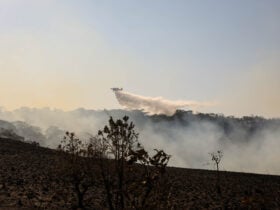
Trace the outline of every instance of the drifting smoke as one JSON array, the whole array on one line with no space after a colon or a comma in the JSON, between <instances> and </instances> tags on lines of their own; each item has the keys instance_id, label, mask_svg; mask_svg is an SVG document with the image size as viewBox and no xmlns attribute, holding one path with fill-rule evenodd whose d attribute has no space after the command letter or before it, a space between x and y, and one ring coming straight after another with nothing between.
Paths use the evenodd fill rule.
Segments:
<instances>
[{"instance_id":1,"label":"drifting smoke","mask_svg":"<svg viewBox=\"0 0 280 210\"><path fill-rule=\"evenodd\" d=\"M44 109L21 108L17 110L11 111L0 110L0 119L5 120L0 122L0 137L1 135L1 127L5 131L10 130L14 131L13 136L19 135L30 141L38 141L41 145L56 148L64 136L65 131L73 131L83 140L88 140L88 134L96 135L98 130L103 128L108 122L109 116L118 119L126 115L136 124L136 131L140 133L139 140L149 152L155 148L164 149L167 153L172 155L170 166L176 166L194 168L214 169L210 157L209 153L221 150L225 153L221 163L221 170L264 173L280 174L280 156L279 152L280 144L280 120L266 120L262 118L234 118L211 114L194 114L188 111L175 112L175 115L169 117L164 115L149 116L140 111L112 110L105 110L99 111L93 110L79 109L67 112L60 110L46 108Z\"/></svg>"},{"instance_id":2,"label":"drifting smoke","mask_svg":"<svg viewBox=\"0 0 280 210\"><path fill-rule=\"evenodd\" d=\"M142 110L148 114L152 115L155 114L163 114L169 116L173 115L178 109L185 108L196 109L197 107L208 106L212 104L208 103L202 103L194 101L172 101L165 99L161 97L147 97L134 94L127 92L122 91L122 89L115 89L117 90L113 90L120 105L126 108L126 109L133 110L133 109Z\"/></svg>"}]
</instances>

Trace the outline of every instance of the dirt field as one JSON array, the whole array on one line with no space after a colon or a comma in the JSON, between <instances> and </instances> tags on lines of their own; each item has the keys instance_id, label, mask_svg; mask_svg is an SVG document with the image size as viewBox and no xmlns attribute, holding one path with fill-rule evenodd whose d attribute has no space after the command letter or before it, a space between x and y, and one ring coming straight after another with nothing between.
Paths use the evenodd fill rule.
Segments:
<instances>
[{"instance_id":1,"label":"dirt field","mask_svg":"<svg viewBox=\"0 0 280 210\"><path fill-rule=\"evenodd\" d=\"M70 184L65 181L63 176L59 173L60 163L56 151L17 141L4 139L0 139L0 209L72 209L75 198L70 189ZM220 177L221 194L217 193L216 186L216 175L215 171L174 168L170 167L167 172L169 183L168 191L171 203L172 209L276 209L280 209L280 176L259 175L243 173L221 172ZM88 209L105 209L106 201L101 181L97 183L88 193L85 200Z\"/></svg>"}]
</instances>

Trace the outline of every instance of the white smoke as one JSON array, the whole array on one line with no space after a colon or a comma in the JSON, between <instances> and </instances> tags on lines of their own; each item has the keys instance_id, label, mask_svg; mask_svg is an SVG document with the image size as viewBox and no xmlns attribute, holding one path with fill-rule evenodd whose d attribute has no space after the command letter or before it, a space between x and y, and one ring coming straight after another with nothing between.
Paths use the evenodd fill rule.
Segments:
<instances>
[{"instance_id":1,"label":"white smoke","mask_svg":"<svg viewBox=\"0 0 280 210\"><path fill-rule=\"evenodd\" d=\"M147 97L134 94L120 90L114 90L114 92L119 103L119 104L127 109L132 110L142 110L148 114L164 114L168 116L169 116L173 115L176 111L177 110L181 108L187 108L194 109L194 110L199 107L212 105L209 103L205 103L193 101L181 101L183 100L174 101L168 100L161 97Z\"/></svg>"},{"instance_id":2,"label":"white smoke","mask_svg":"<svg viewBox=\"0 0 280 210\"><path fill-rule=\"evenodd\" d=\"M264 173L276 174L280 175L280 156L279 152L280 144L280 122L275 125L272 123L255 131L254 135L248 136L246 132L246 128L247 124L242 125L238 121L245 121L241 119L221 118L210 117L211 120L200 119L199 115L191 114L184 114L182 118L175 117L165 118L167 117L148 116L139 111L111 110L98 111L94 110L79 109L72 111L65 111L54 109L45 108L41 109L29 108L21 108L13 111L0 110L0 119L12 122L10 123L0 121L0 127L11 130L15 130L18 135L21 135L27 139L36 140L42 145L56 148L62 139L66 131L73 131L83 140L88 140L88 134L96 135L98 130L103 128L108 122L109 116L113 116L115 120L121 118L125 115L129 116L136 126L136 131L140 133L139 140L148 151L153 151L154 148L164 149L167 153L172 155L170 166L176 166L194 168L214 169L210 157L209 153L221 150L225 153L221 163L221 170ZM223 127L223 121L230 125L230 128L226 133ZM26 123L14 122L16 121L22 121Z\"/></svg>"}]
</instances>

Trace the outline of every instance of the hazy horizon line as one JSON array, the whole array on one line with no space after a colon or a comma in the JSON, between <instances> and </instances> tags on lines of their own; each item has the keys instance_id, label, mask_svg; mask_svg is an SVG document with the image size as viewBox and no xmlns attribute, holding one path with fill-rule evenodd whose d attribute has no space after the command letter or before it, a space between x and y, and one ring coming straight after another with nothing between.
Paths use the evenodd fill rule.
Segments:
<instances>
[{"instance_id":1,"label":"hazy horizon line","mask_svg":"<svg viewBox=\"0 0 280 210\"><path fill-rule=\"evenodd\" d=\"M78 107L71 109L66 109L48 106L37 107L25 106L20 106L16 108L9 109L4 106L0 106L0 112L12 112L23 109L36 110L41 110L58 111L65 112L65 113L79 110L94 111L101 111L99 112L106 111L111 111L118 110L131 112L135 111L139 111L148 116L164 115L169 116L165 114L153 114L151 115L146 112L142 109L129 109L118 107L120 108L113 108L115 107L109 108L94 108L82 107ZM280 119L280 116L278 116L270 117L257 114L238 115L236 114L227 114L220 112L209 112L197 111L189 109L185 109L181 108L183 109L178 109L175 111L186 111L184 112L191 111L193 115L194 114L213 114L224 117L229 118L231 117L241 119L239 118L248 117L257 117L262 118L267 120L272 119ZM176 112L170 116L174 116L177 112Z\"/></svg>"}]
</instances>

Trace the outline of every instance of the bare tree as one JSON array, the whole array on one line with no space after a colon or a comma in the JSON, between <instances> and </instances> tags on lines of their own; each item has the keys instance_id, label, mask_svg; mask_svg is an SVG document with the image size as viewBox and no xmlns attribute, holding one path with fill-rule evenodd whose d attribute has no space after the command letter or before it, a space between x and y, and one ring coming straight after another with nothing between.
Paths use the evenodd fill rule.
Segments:
<instances>
[{"instance_id":1,"label":"bare tree","mask_svg":"<svg viewBox=\"0 0 280 210\"><path fill-rule=\"evenodd\" d=\"M148 153L144 149L140 144L138 149L131 152L131 158L129 161L130 164L136 163L140 164L140 170L137 178L133 178L132 182L126 192L126 198L128 199L130 208L138 209L151 208L155 209L159 209L161 204L160 200L164 200L168 202L169 190L163 186L167 186L167 179L164 184L159 182L162 181L165 174L167 165L171 156L167 154L162 150L154 150L155 154L150 157Z\"/></svg>"},{"instance_id":2,"label":"bare tree","mask_svg":"<svg viewBox=\"0 0 280 210\"><path fill-rule=\"evenodd\" d=\"M92 138L88 146L88 150L91 155L97 159L101 170L101 174L106 192L108 206L110 210L115 210L129 208L138 209L145 206L150 195L161 175L165 173L165 169L168 163L170 156L166 154L163 150L155 150L156 154L151 158L138 141L139 134L135 131L133 122L129 122L129 118L126 116L121 119L115 120L110 116L109 124L99 131L97 136ZM133 173L133 170L140 170L139 173ZM141 165L136 167L136 163Z\"/></svg>"},{"instance_id":3,"label":"bare tree","mask_svg":"<svg viewBox=\"0 0 280 210\"><path fill-rule=\"evenodd\" d=\"M76 195L77 203L75 207L78 209L85 209L84 199L85 195L94 182L93 172L90 167L90 162L86 158L87 152L85 146L80 139L76 137L74 133L66 132L66 135L58 147L59 150L63 152L62 157L63 157L63 161L61 169L65 179L69 181L68 183L71 183L73 191Z\"/></svg>"},{"instance_id":4,"label":"bare tree","mask_svg":"<svg viewBox=\"0 0 280 210\"><path fill-rule=\"evenodd\" d=\"M214 163L216 167L217 176L217 180L216 185L218 194L221 194L220 179L220 174L219 165L223 156L223 152L220 150L219 150L216 152L210 153L211 157L211 159Z\"/></svg>"},{"instance_id":5,"label":"bare tree","mask_svg":"<svg viewBox=\"0 0 280 210\"><path fill-rule=\"evenodd\" d=\"M89 142L85 144L72 133L67 132L65 137L57 149L63 152L64 161L64 167L63 171L65 176L69 178L74 193L77 199L76 207L80 209L85 209L84 199L86 194L97 176L100 176L105 190L107 206L110 210L151 208L155 209L159 208L159 200L164 200L162 195L164 194L160 186L166 186L160 184L161 179L165 174L167 165L171 156L167 154L162 150L154 150L155 154L151 157L138 140L139 134L135 131L134 124L129 122L129 118L126 116L121 119L115 120L111 117L108 124L101 130L99 130L97 136L91 137ZM99 165L99 170L93 167L89 163Z\"/></svg>"}]
</instances>

